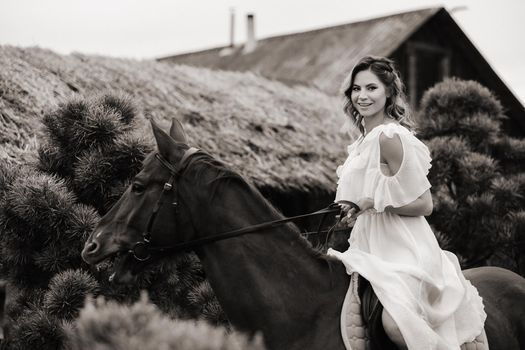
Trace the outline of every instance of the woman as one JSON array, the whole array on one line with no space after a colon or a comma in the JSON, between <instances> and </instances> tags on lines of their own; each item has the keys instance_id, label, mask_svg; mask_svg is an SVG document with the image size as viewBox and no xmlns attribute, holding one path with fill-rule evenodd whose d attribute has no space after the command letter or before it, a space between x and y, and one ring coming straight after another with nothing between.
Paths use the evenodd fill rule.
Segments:
<instances>
[{"instance_id":1,"label":"woman","mask_svg":"<svg viewBox=\"0 0 525 350\"><path fill-rule=\"evenodd\" d=\"M351 124L359 129L361 136L348 147L349 157L337 171L339 179L335 202L347 201L357 204L357 208L342 204L347 213L343 222L353 227L349 249L343 253L331 249L328 253L343 261L349 274L356 272L368 280L384 308L382 316L383 325L388 336L401 349L459 349L461 344L471 341L482 332L486 316L481 299L477 291L463 276L456 256L450 252L441 250L424 216L430 215L432 211L431 186L427 178L431 160L427 147L413 135L409 109L404 96L402 82L390 59L369 56L363 58L353 69L344 85L345 113L351 118Z\"/></svg>"}]
</instances>

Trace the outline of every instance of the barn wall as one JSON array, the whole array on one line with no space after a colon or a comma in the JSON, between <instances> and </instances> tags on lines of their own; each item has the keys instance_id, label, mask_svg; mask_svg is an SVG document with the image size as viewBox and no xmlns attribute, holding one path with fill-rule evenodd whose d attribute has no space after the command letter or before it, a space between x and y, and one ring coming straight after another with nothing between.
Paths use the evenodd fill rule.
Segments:
<instances>
[{"instance_id":1,"label":"barn wall","mask_svg":"<svg viewBox=\"0 0 525 350\"><path fill-rule=\"evenodd\" d=\"M417 63L416 67L417 105L425 90L443 79L445 75L457 77L466 80L475 80L492 91L500 100L510 118L504 122L503 127L506 133L512 136L525 136L525 116L524 109L515 96L509 93L508 89L457 25L450 19L448 14L441 13L433 17L390 56L397 62L402 75L407 85L407 91L410 91L410 80L409 73L410 67L409 54L413 45L427 46L431 50L415 50ZM442 65L442 59L445 55L449 57L449 69L445 73Z\"/></svg>"}]
</instances>

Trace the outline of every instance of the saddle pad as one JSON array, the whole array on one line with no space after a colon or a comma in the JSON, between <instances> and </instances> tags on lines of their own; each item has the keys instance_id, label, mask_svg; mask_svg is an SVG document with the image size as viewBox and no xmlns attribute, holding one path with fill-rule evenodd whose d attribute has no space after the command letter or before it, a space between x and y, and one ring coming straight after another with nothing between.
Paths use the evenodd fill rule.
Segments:
<instances>
[{"instance_id":1,"label":"saddle pad","mask_svg":"<svg viewBox=\"0 0 525 350\"><path fill-rule=\"evenodd\" d=\"M350 277L350 284L343 303L341 314L341 334L346 350L365 350L370 349L370 343L368 331L364 323L362 318L361 303L358 292L359 275L354 271ZM471 342L462 345L460 350L489 350L488 341L484 329L483 332Z\"/></svg>"},{"instance_id":2,"label":"saddle pad","mask_svg":"<svg viewBox=\"0 0 525 350\"><path fill-rule=\"evenodd\" d=\"M346 350L364 350L369 348L369 340L366 328L363 321L361 313L361 304L358 293L358 274L354 271L350 278L350 284L343 303L341 315L341 333Z\"/></svg>"},{"instance_id":3,"label":"saddle pad","mask_svg":"<svg viewBox=\"0 0 525 350\"><path fill-rule=\"evenodd\" d=\"M463 344L460 348L462 350L489 350L488 340L487 339L485 330L483 330L483 332L479 335L471 342Z\"/></svg>"}]
</instances>

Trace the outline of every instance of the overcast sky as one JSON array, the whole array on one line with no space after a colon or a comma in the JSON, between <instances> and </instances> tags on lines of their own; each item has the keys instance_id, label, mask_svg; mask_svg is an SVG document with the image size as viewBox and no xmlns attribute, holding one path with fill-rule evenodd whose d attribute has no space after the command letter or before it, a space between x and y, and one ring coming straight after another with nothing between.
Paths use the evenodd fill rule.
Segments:
<instances>
[{"instance_id":1,"label":"overcast sky","mask_svg":"<svg viewBox=\"0 0 525 350\"><path fill-rule=\"evenodd\" d=\"M0 0L0 43L21 46L38 46L51 49L60 53L80 52L120 57L151 58L229 44L230 10L235 10L235 43L240 44L245 40L246 26L245 17L247 13L255 13L256 36L260 38L346 23L426 7L443 6L452 12L453 17L500 76L521 100L525 102L525 48L523 36L525 32L525 0L446 0L440 1L422 0L258 0L41 0Z\"/></svg>"}]
</instances>

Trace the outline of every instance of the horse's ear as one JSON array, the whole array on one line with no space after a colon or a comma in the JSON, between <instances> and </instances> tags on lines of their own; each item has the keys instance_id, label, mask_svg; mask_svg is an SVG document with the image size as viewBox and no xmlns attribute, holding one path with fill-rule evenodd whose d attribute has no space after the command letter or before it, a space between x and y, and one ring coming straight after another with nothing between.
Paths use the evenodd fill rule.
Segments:
<instances>
[{"instance_id":1,"label":"horse's ear","mask_svg":"<svg viewBox=\"0 0 525 350\"><path fill-rule=\"evenodd\" d=\"M187 143L187 138L181 123L176 119L174 118L173 117L172 122L170 129L170 135L176 142L181 143Z\"/></svg>"},{"instance_id":2,"label":"horse's ear","mask_svg":"<svg viewBox=\"0 0 525 350\"><path fill-rule=\"evenodd\" d=\"M152 126L153 133L156 140L157 146L160 154L167 159L169 158L170 150L172 150L174 143L173 139L165 132L151 119L150 121Z\"/></svg>"}]
</instances>

